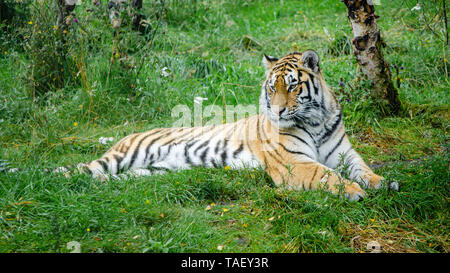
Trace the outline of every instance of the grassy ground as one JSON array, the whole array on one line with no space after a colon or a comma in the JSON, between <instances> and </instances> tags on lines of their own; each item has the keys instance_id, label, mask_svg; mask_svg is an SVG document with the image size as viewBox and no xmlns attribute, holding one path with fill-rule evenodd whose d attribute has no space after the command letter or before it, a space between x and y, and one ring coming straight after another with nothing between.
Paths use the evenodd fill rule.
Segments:
<instances>
[{"instance_id":1,"label":"grassy ground","mask_svg":"<svg viewBox=\"0 0 450 273\"><path fill-rule=\"evenodd\" d=\"M351 51L351 32L344 3L337 1L168 1L164 8L144 1L146 14L156 14L148 34L143 36L124 29L115 32L106 22L102 7L87 12L83 6L77 9L78 22L69 29L68 56L59 72L47 80L52 91L40 96L34 95L31 86L41 79L31 78L32 69L40 68L39 63L52 57L41 44L52 46L52 27L34 14L25 20L16 36L2 36L0 52L0 158L27 171L16 173L0 173L0 252L69 252L68 242L80 242L82 252L363 252L369 241L377 241L385 252L449 252L449 159L448 155L449 97L449 74L448 49L442 41L444 30L431 9L411 12L417 1L391 1L376 7L383 38L386 42L385 57L392 64L404 68L394 72L405 111L398 117L383 117L372 104L356 79L356 68ZM82 174L69 178L44 172L44 168L89 161L103 154L111 144L103 145L98 142L99 137L113 137L117 140L126 134L172 124L178 118L171 116L172 107L183 103L192 109L197 96L208 98L205 104L229 105L257 103L264 72L260 62L263 53L280 56L294 50L302 51L310 48L315 49L321 57L321 66L328 84L334 88L344 108L344 118L351 141L367 162L374 165L378 173L400 183L400 192L371 191L362 202L353 203L325 192L297 192L278 189L262 170L195 169L166 175L102 183Z\"/></svg>"}]
</instances>

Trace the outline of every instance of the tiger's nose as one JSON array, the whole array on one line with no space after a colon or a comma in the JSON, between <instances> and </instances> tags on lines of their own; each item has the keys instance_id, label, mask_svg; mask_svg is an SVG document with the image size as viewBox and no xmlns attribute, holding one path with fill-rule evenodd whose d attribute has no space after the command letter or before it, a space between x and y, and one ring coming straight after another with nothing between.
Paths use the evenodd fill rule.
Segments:
<instances>
[{"instance_id":1,"label":"tiger's nose","mask_svg":"<svg viewBox=\"0 0 450 273\"><path fill-rule=\"evenodd\" d=\"M278 114L280 117L287 109L287 107L274 107L273 112L275 113L273 114Z\"/></svg>"},{"instance_id":2,"label":"tiger's nose","mask_svg":"<svg viewBox=\"0 0 450 273\"><path fill-rule=\"evenodd\" d=\"M279 111L279 115L281 115L288 109L285 107L281 108Z\"/></svg>"}]
</instances>

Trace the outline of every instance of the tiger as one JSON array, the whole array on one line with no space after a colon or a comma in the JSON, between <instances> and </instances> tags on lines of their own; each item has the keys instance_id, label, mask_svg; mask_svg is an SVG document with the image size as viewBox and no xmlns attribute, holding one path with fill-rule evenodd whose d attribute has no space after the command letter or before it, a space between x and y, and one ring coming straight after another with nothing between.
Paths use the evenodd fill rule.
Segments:
<instances>
[{"instance_id":1,"label":"tiger","mask_svg":"<svg viewBox=\"0 0 450 273\"><path fill-rule=\"evenodd\" d=\"M234 169L251 168L262 168L272 179L276 186L297 190L307 190L324 189L334 194L342 194L351 201L364 199L366 188L378 189L387 183L383 177L374 173L352 147L344 127L342 109L332 90L326 83L319 65L319 56L313 49L302 52L292 52L280 59L263 54L262 62L266 70L265 79L262 85L259 102L259 113L235 122L208 126L169 128L157 128L145 132L128 135L116 143L100 158L87 163L78 164L78 169L102 180L108 180L122 174L141 176L153 175L196 167L214 168L225 167ZM342 177L336 170L340 163L348 166L348 178ZM398 190L398 184L394 182L387 186L394 190Z\"/></svg>"}]
</instances>

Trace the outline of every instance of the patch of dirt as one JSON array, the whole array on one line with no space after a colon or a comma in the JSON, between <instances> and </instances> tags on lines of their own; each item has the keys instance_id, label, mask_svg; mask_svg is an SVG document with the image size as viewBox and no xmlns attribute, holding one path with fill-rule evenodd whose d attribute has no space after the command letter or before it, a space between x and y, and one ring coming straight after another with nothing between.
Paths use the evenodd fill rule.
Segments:
<instances>
[{"instance_id":1,"label":"patch of dirt","mask_svg":"<svg viewBox=\"0 0 450 273\"><path fill-rule=\"evenodd\" d=\"M340 233L344 236L344 240L348 240L348 241L355 252L364 253L362 252L391 253L419 253L420 251L405 244L407 243L410 245L415 245L418 241L422 242L423 239L417 237L413 230L407 230L397 227L393 228L387 232L384 227L385 223L374 223L367 226L363 226L352 223L346 223L339 228Z\"/></svg>"},{"instance_id":2,"label":"patch of dirt","mask_svg":"<svg viewBox=\"0 0 450 273\"><path fill-rule=\"evenodd\" d=\"M368 129L360 133L355 135L355 136L359 142L364 143L383 149L383 151L388 152L392 146L395 146L398 142L396 138L388 135L386 134L380 134L376 132L375 132L369 127Z\"/></svg>"}]
</instances>

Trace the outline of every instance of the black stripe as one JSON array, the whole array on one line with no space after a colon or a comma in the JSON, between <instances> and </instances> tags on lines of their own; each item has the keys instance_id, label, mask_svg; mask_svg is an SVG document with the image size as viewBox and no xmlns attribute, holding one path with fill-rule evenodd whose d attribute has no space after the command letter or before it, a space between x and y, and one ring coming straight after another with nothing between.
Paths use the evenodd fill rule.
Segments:
<instances>
[{"instance_id":1,"label":"black stripe","mask_svg":"<svg viewBox=\"0 0 450 273\"><path fill-rule=\"evenodd\" d=\"M350 176L353 171L355 172L360 171L364 171L362 169L358 168L354 170L349 173Z\"/></svg>"},{"instance_id":2,"label":"black stripe","mask_svg":"<svg viewBox=\"0 0 450 273\"><path fill-rule=\"evenodd\" d=\"M147 169L151 171L157 170L170 171L170 169L163 167L159 167L149 166Z\"/></svg>"},{"instance_id":3,"label":"black stripe","mask_svg":"<svg viewBox=\"0 0 450 273\"><path fill-rule=\"evenodd\" d=\"M216 168L218 167L218 164L217 164L215 159L214 158L210 161L213 165L215 169Z\"/></svg>"},{"instance_id":4,"label":"black stripe","mask_svg":"<svg viewBox=\"0 0 450 273\"><path fill-rule=\"evenodd\" d=\"M192 161L190 157L189 156L189 149L198 142L198 140L194 140L189 143L186 143L185 147L184 156L185 154L185 159L187 164L192 165L193 162Z\"/></svg>"},{"instance_id":5,"label":"black stripe","mask_svg":"<svg viewBox=\"0 0 450 273\"><path fill-rule=\"evenodd\" d=\"M233 152L233 158L236 158L238 154L239 155L243 150L243 144L241 143L238 149Z\"/></svg>"},{"instance_id":6,"label":"black stripe","mask_svg":"<svg viewBox=\"0 0 450 273\"><path fill-rule=\"evenodd\" d=\"M182 136L186 135L190 133L190 131L180 136L172 138L167 141L163 143L161 143L161 146L164 146L172 142L177 138L184 137ZM181 131L185 129L183 128L178 128L174 133L172 129L169 133L168 131L167 137L170 137L171 135Z\"/></svg>"},{"instance_id":7,"label":"black stripe","mask_svg":"<svg viewBox=\"0 0 450 273\"><path fill-rule=\"evenodd\" d=\"M208 145L210 141L209 138L208 140L199 145L194 151L195 156L196 155L200 149Z\"/></svg>"},{"instance_id":8,"label":"black stripe","mask_svg":"<svg viewBox=\"0 0 450 273\"><path fill-rule=\"evenodd\" d=\"M315 85L314 80L315 79L313 75L311 74L309 75L313 86L315 95L318 95L319 88Z\"/></svg>"},{"instance_id":9,"label":"black stripe","mask_svg":"<svg viewBox=\"0 0 450 273\"><path fill-rule=\"evenodd\" d=\"M305 99L305 98L309 100L310 102L311 98L311 93L309 81L310 80L304 82L306 86L308 94L307 96L302 96L299 98Z\"/></svg>"},{"instance_id":10,"label":"black stripe","mask_svg":"<svg viewBox=\"0 0 450 273\"><path fill-rule=\"evenodd\" d=\"M153 139L147 146L145 150L145 153L144 162L146 161L149 155L150 150L153 144L158 140L166 136L167 136L167 134L163 134L158 137ZM129 166L131 166L130 164Z\"/></svg>"},{"instance_id":11,"label":"black stripe","mask_svg":"<svg viewBox=\"0 0 450 273\"><path fill-rule=\"evenodd\" d=\"M131 168L140 150L140 147L143 141L147 139L147 138L151 136L152 135L146 135L148 136L144 136L139 142L135 149L128 165L128 168ZM162 135L157 138L153 140L152 140L151 144L152 143L158 139L165 135ZM144 158L144 160L147 156L147 153L146 153Z\"/></svg>"},{"instance_id":12,"label":"black stripe","mask_svg":"<svg viewBox=\"0 0 450 273\"><path fill-rule=\"evenodd\" d=\"M219 147L221 144L222 140L219 140L216 144L214 151L216 155L218 153Z\"/></svg>"},{"instance_id":13,"label":"black stripe","mask_svg":"<svg viewBox=\"0 0 450 273\"><path fill-rule=\"evenodd\" d=\"M167 155L169 155L171 150L175 144L170 144L168 147Z\"/></svg>"},{"instance_id":14,"label":"black stripe","mask_svg":"<svg viewBox=\"0 0 450 273\"><path fill-rule=\"evenodd\" d=\"M88 168L90 167L85 166L87 167L83 168L83 172L84 171L88 170L86 171L91 175L93 175L92 171Z\"/></svg>"},{"instance_id":15,"label":"black stripe","mask_svg":"<svg viewBox=\"0 0 450 273\"><path fill-rule=\"evenodd\" d=\"M226 149L228 145L228 141L227 138L224 142L223 149L222 147L223 151L221 155L222 162L223 166L226 166L227 154L227 153Z\"/></svg>"},{"instance_id":16,"label":"black stripe","mask_svg":"<svg viewBox=\"0 0 450 273\"><path fill-rule=\"evenodd\" d=\"M121 147L120 152L122 152L122 147L123 148L125 148L125 152L123 152L125 154L125 158L126 156L130 151L129 147L130 148L135 139L141 136L140 134L136 134L132 135L129 135L131 136L124 138L128 140L129 141L124 141L122 146ZM125 147L127 142L130 144L128 147Z\"/></svg>"},{"instance_id":17,"label":"black stripe","mask_svg":"<svg viewBox=\"0 0 450 273\"><path fill-rule=\"evenodd\" d=\"M342 119L342 110L340 110L337 120L335 121L331 127L331 129L325 129L327 130L325 134L321 137L320 142L322 143L328 140L328 139L336 129L340 123Z\"/></svg>"},{"instance_id":18,"label":"black stripe","mask_svg":"<svg viewBox=\"0 0 450 273\"><path fill-rule=\"evenodd\" d=\"M308 90L309 92L310 88L309 79L308 80L304 82L306 86L306 87Z\"/></svg>"},{"instance_id":19,"label":"black stripe","mask_svg":"<svg viewBox=\"0 0 450 273\"><path fill-rule=\"evenodd\" d=\"M201 161L202 161L203 165L207 165L205 163L206 156L209 150L209 147L207 147L203 152L200 157Z\"/></svg>"},{"instance_id":20,"label":"black stripe","mask_svg":"<svg viewBox=\"0 0 450 273\"><path fill-rule=\"evenodd\" d=\"M333 153L342 142L345 135L345 133L344 133L338 142L328 154L325 158L325 161L323 162L327 162L327 161L331 154L333 154Z\"/></svg>"},{"instance_id":21,"label":"black stripe","mask_svg":"<svg viewBox=\"0 0 450 273\"><path fill-rule=\"evenodd\" d=\"M155 160L154 159L154 154L151 154L149 158L149 165L153 164Z\"/></svg>"},{"instance_id":22,"label":"black stripe","mask_svg":"<svg viewBox=\"0 0 450 273\"><path fill-rule=\"evenodd\" d=\"M295 151L291 150L286 147L281 143L278 144L286 151L293 154L297 154L304 155L310 158L312 157L310 156L309 155L299 151Z\"/></svg>"},{"instance_id":23,"label":"black stripe","mask_svg":"<svg viewBox=\"0 0 450 273\"><path fill-rule=\"evenodd\" d=\"M350 168L348 169L350 176L353 171L353 168L355 168L356 164L351 164Z\"/></svg>"},{"instance_id":24,"label":"black stripe","mask_svg":"<svg viewBox=\"0 0 450 273\"><path fill-rule=\"evenodd\" d=\"M353 164L351 163L355 157L355 156L356 155L352 154L348 156L347 156L348 152L353 148L351 146L344 154L346 157L344 160L345 163L348 164Z\"/></svg>"},{"instance_id":25,"label":"black stripe","mask_svg":"<svg viewBox=\"0 0 450 273\"><path fill-rule=\"evenodd\" d=\"M305 144L309 147L312 148L309 143L308 143L304 140L298 136L288 133L282 132L280 132L281 135L285 135L293 137Z\"/></svg>"},{"instance_id":26,"label":"black stripe","mask_svg":"<svg viewBox=\"0 0 450 273\"><path fill-rule=\"evenodd\" d=\"M138 144L137 148L135 149L130 161L130 162L128 165L128 167L131 167L135 160L139 151L139 149L143 141L149 137L153 136L154 135L164 130L162 129L157 129L158 130L154 130L156 131L149 134L148 134L141 139ZM145 155L144 162L146 159L148 154L148 150L147 148ZM125 159L128 152L128 151L127 151L124 156ZM163 137L161 136L156 139ZM153 141L152 142L153 144ZM131 145L130 146L131 148Z\"/></svg>"},{"instance_id":27,"label":"black stripe","mask_svg":"<svg viewBox=\"0 0 450 273\"><path fill-rule=\"evenodd\" d=\"M102 160L97 160L97 162L101 165L104 170L104 171L108 171L108 167L106 163L107 162L105 162Z\"/></svg>"},{"instance_id":28,"label":"black stripe","mask_svg":"<svg viewBox=\"0 0 450 273\"><path fill-rule=\"evenodd\" d=\"M295 125L296 127L297 128L304 131L305 132L306 132L313 141L313 143L314 141L315 143L314 138L311 133L302 126L298 124Z\"/></svg>"},{"instance_id":29,"label":"black stripe","mask_svg":"<svg viewBox=\"0 0 450 273\"><path fill-rule=\"evenodd\" d=\"M163 147L159 146L157 152L157 158L159 161L161 154L161 148Z\"/></svg>"},{"instance_id":30,"label":"black stripe","mask_svg":"<svg viewBox=\"0 0 450 273\"><path fill-rule=\"evenodd\" d=\"M290 68L295 69L295 68L292 63L289 63L289 62L285 64L285 66Z\"/></svg>"},{"instance_id":31,"label":"black stripe","mask_svg":"<svg viewBox=\"0 0 450 273\"><path fill-rule=\"evenodd\" d=\"M121 171L120 164L123 159L124 158L117 155L113 155L113 156L117 163L117 173L120 173Z\"/></svg>"},{"instance_id":32,"label":"black stripe","mask_svg":"<svg viewBox=\"0 0 450 273\"><path fill-rule=\"evenodd\" d=\"M266 154L273 158L277 163L284 166L284 165L282 161L283 160L281 160L274 155L278 155L278 157L282 157L276 152L278 151L275 151L275 154L268 151L266 151Z\"/></svg>"}]
</instances>

